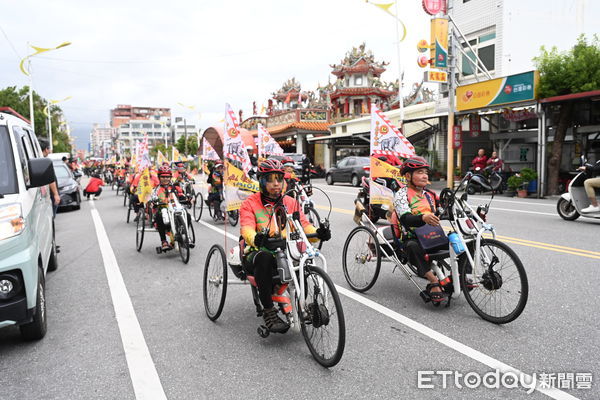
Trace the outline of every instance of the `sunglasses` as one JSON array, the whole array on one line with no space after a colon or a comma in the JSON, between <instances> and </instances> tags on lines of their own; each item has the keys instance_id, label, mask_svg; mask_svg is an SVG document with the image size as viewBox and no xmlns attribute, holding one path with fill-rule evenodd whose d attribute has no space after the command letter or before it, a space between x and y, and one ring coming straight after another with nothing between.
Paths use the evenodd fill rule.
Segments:
<instances>
[{"instance_id":1,"label":"sunglasses","mask_svg":"<svg viewBox=\"0 0 600 400\"><path fill-rule=\"evenodd\" d=\"M283 175L279 174L271 174L266 177L266 181L269 183L273 183L275 182L282 183L284 179Z\"/></svg>"}]
</instances>

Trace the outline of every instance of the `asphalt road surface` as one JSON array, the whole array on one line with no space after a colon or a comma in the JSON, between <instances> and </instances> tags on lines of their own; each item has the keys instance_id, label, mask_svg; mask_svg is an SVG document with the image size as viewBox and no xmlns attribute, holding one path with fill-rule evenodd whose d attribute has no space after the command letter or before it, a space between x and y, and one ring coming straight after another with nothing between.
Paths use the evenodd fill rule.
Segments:
<instances>
[{"instance_id":1,"label":"asphalt road surface","mask_svg":"<svg viewBox=\"0 0 600 400\"><path fill-rule=\"evenodd\" d=\"M256 317L249 286L230 286L222 316L214 324L205 315L202 297L202 276L206 252L213 243L231 246L240 229L213 222L206 210L200 223L194 223L197 239L189 264L184 265L176 253L158 255L153 248L159 245L158 233L147 233L142 252L135 251L135 225L126 223L122 198L107 188L99 200L83 202L81 210L57 214L57 242L61 247L59 269L47 276L48 335L39 342L22 342L17 328L0 329L0 399L194 399L239 398L249 399L384 398L488 399L493 398L600 398L598 349L600 345L597 285L600 254L600 220L563 221L555 212L555 201L499 197L494 199L488 221L496 226L499 239L512 246L525 266L529 282L529 299L523 315L511 323L498 326L482 320L461 297L448 308L435 308L421 300L414 286L390 264L384 264L376 284L363 295L352 291L346 283L341 266L342 249L348 233L355 225L352 220L353 202L357 189L346 185L328 186L317 180L316 186L327 192L334 206L330 216L333 238L323 247L330 275L338 286L346 318L347 336L344 355L339 365L326 370L314 361L299 332L260 338L255 330L262 320ZM498 388L477 384L476 378L497 371L505 381ZM328 200L316 190L314 200L322 217L328 214ZM522 383L513 384L506 371L519 371L527 375ZM540 384L544 379L560 389L547 391ZM482 203L490 197L471 196L471 203ZM536 375L537 387L527 378ZM591 373L591 389L585 387ZM468 381L458 376L471 373Z\"/></svg>"}]
</instances>

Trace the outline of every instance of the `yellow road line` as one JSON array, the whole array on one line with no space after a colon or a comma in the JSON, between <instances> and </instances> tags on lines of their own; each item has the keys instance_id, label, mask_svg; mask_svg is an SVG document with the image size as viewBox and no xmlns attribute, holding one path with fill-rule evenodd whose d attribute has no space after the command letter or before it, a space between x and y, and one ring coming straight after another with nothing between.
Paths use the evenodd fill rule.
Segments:
<instances>
[{"instance_id":1,"label":"yellow road line","mask_svg":"<svg viewBox=\"0 0 600 400\"><path fill-rule=\"evenodd\" d=\"M497 238L505 242L515 244L563 253L594 259L600 259L600 252L596 252L592 251L557 245L552 244L505 236L497 235ZM332 211L344 214L354 215L354 211L335 207L332 207ZM329 210L329 206L315 205L316 208L325 210Z\"/></svg>"}]
</instances>

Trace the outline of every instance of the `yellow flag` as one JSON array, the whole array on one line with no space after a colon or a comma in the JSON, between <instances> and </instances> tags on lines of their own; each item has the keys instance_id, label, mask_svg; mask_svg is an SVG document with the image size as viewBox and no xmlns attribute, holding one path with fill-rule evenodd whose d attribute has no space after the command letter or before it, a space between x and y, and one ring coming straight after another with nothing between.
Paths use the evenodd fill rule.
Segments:
<instances>
[{"instance_id":1,"label":"yellow flag","mask_svg":"<svg viewBox=\"0 0 600 400\"><path fill-rule=\"evenodd\" d=\"M174 146L173 148L172 157L173 155L172 161L183 161L179 152Z\"/></svg>"},{"instance_id":2,"label":"yellow flag","mask_svg":"<svg viewBox=\"0 0 600 400\"><path fill-rule=\"evenodd\" d=\"M152 192L152 185L150 180L150 176L149 169L145 168L140 177L139 183L137 188L136 193L140 202L145 203L147 202Z\"/></svg>"},{"instance_id":3,"label":"yellow flag","mask_svg":"<svg viewBox=\"0 0 600 400\"><path fill-rule=\"evenodd\" d=\"M370 168L370 174L372 179L379 178L393 178L399 181L403 181L404 177L400 173L399 169L375 157L370 158L371 163Z\"/></svg>"},{"instance_id":4,"label":"yellow flag","mask_svg":"<svg viewBox=\"0 0 600 400\"><path fill-rule=\"evenodd\" d=\"M401 35L400 41L403 41L405 39L407 31L406 32L406 27L403 22L403 21L400 20L398 16L391 12L390 9L394 4L395 6L395 2L389 3L382 3L380 4L371 2L368 0L365 1L379 8L393 17L397 19L403 31Z\"/></svg>"},{"instance_id":5,"label":"yellow flag","mask_svg":"<svg viewBox=\"0 0 600 400\"><path fill-rule=\"evenodd\" d=\"M157 152L156 163L159 168L164 162L168 163L168 160L163 153L159 150Z\"/></svg>"},{"instance_id":6,"label":"yellow flag","mask_svg":"<svg viewBox=\"0 0 600 400\"><path fill-rule=\"evenodd\" d=\"M251 192L258 192L260 189L258 182L251 179L240 169L227 161L225 163L224 186L225 195L227 206L227 211L238 210L241 206L242 203L248 196Z\"/></svg>"}]
</instances>

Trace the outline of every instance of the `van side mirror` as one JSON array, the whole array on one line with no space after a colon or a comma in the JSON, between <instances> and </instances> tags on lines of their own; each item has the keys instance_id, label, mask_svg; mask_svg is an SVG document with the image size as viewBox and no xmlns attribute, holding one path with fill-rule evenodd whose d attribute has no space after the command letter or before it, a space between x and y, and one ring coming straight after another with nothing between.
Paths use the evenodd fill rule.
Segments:
<instances>
[{"instance_id":1,"label":"van side mirror","mask_svg":"<svg viewBox=\"0 0 600 400\"><path fill-rule=\"evenodd\" d=\"M30 182L28 188L40 187L49 184L53 182L55 178L52 160L45 158L40 158L30 159L28 162L28 166Z\"/></svg>"}]
</instances>

